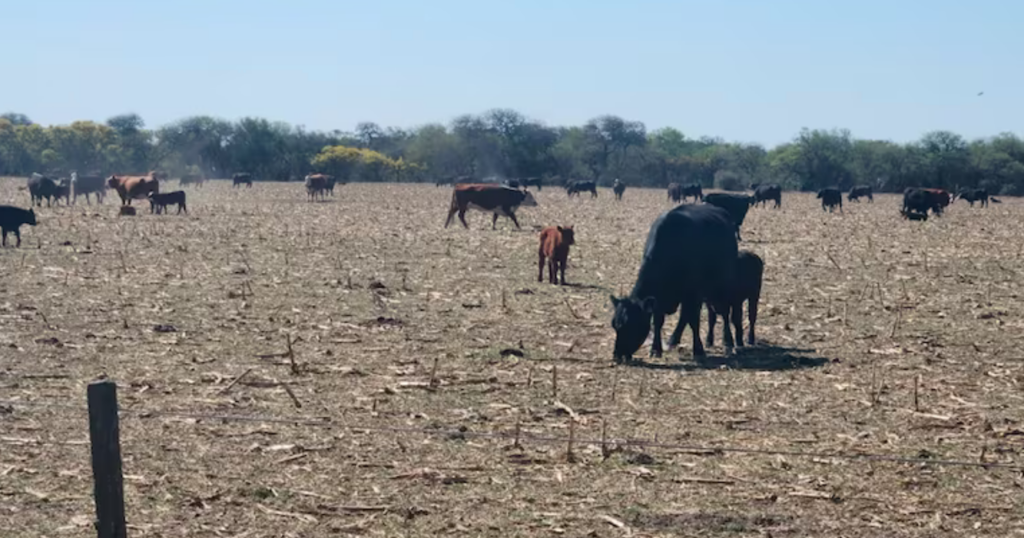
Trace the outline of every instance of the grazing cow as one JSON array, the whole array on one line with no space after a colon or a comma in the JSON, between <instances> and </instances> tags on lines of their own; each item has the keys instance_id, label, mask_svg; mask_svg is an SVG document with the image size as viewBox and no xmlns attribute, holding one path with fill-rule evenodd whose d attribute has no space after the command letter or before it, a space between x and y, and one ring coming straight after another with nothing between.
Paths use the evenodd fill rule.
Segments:
<instances>
[{"instance_id":1,"label":"grazing cow","mask_svg":"<svg viewBox=\"0 0 1024 538\"><path fill-rule=\"evenodd\" d=\"M453 182L452 178L440 178L440 177L435 180L435 187L439 187L447 185L451 185L454 183Z\"/></svg>"},{"instance_id":2,"label":"grazing cow","mask_svg":"<svg viewBox=\"0 0 1024 538\"><path fill-rule=\"evenodd\" d=\"M178 207L177 215L184 211L187 215L186 196L186 192L178 190L168 193L150 193L149 198L152 213L160 214L166 210L166 206L176 204Z\"/></svg>"},{"instance_id":3,"label":"grazing cow","mask_svg":"<svg viewBox=\"0 0 1024 538\"><path fill-rule=\"evenodd\" d=\"M510 179L506 179L502 182L504 186L517 189L521 189L521 183L518 179L514 179L508 178Z\"/></svg>"},{"instance_id":4,"label":"grazing cow","mask_svg":"<svg viewBox=\"0 0 1024 538\"><path fill-rule=\"evenodd\" d=\"M35 214L33 209L26 210L18 207L4 205L0 205L0 231L2 231L2 246L7 247L7 237L8 233L14 233L17 239L16 247L20 247L21 242L20 231L20 225L27 224L33 226L37 225Z\"/></svg>"},{"instance_id":5,"label":"grazing cow","mask_svg":"<svg viewBox=\"0 0 1024 538\"><path fill-rule=\"evenodd\" d=\"M687 186L683 186L681 190L681 195L684 202L691 196L694 198L694 202L703 201L704 197L702 190L701 184L692 184Z\"/></svg>"},{"instance_id":6,"label":"grazing cow","mask_svg":"<svg viewBox=\"0 0 1024 538\"><path fill-rule=\"evenodd\" d=\"M613 357L617 363L630 360L651 332L652 316L654 333L650 356L659 358L663 352L661 333L665 315L680 311L679 322L668 343L670 349L679 343L684 326L689 326L693 334L693 353L696 358L705 355L699 332L701 307L709 296L722 296L733 285L738 254L734 223L726 210L708 204L698 205L680 205L660 215L650 228L637 280L629 296L622 298L611 297L615 310L612 325L616 332Z\"/></svg>"},{"instance_id":7,"label":"grazing cow","mask_svg":"<svg viewBox=\"0 0 1024 538\"><path fill-rule=\"evenodd\" d=\"M567 187L567 194L570 196L577 195L582 192L590 192L593 198L598 196L596 181L590 180L571 181Z\"/></svg>"},{"instance_id":8,"label":"grazing cow","mask_svg":"<svg viewBox=\"0 0 1024 538\"><path fill-rule=\"evenodd\" d=\"M120 176L112 175L107 181L109 187L115 190L118 194L122 201L122 205L130 205L132 199L142 199L147 198L150 193L159 193L159 181L155 178L151 176Z\"/></svg>"},{"instance_id":9,"label":"grazing cow","mask_svg":"<svg viewBox=\"0 0 1024 538\"><path fill-rule=\"evenodd\" d=\"M873 191L871 185L862 185L858 186L854 186L848 194L848 201L859 201L860 198L865 197L871 202L873 203Z\"/></svg>"},{"instance_id":10,"label":"grazing cow","mask_svg":"<svg viewBox=\"0 0 1024 538\"><path fill-rule=\"evenodd\" d=\"M706 204L710 204L726 210L734 223L736 239L741 240L740 233L740 229L747 213L754 200L752 196L726 193L712 193L704 196L703 200Z\"/></svg>"},{"instance_id":11,"label":"grazing cow","mask_svg":"<svg viewBox=\"0 0 1024 538\"><path fill-rule=\"evenodd\" d=\"M774 184L769 185L759 185L755 190L754 199L755 197L755 205L759 204L766 205L767 201L771 200L775 201L774 208L779 208L781 205L781 197L782 191L781 186Z\"/></svg>"},{"instance_id":12,"label":"grazing cow","mask_svg":"<svg viewBox=\"0 0 1024 538\"><path fill-rule=\"evenodd\" d=\"M904 192L902 212L907 214L913 212L926 214L929 210L939 216L947 205L948 206L950 199L948 192L940 189L932 189L909 187Z\"/></svg>"},{"instance_id":13,"label":"grazing cow","mask_svg":"<svg viewBox=\"0 0 1024 538\"><path fill-rule=\"evenodd\" d=\"M565 285L565 269L570 247L574 242L574 231L572 225L566 227L554 226L544 228L540 235L539 260L538 265L539 269L538 282L543 282L543 276L545 261L547 257L549 276L549 282L556 285L559 281L556 277L556 272L560 272L560 285Z\"/></svg>"},{"instance_id":14,"label":"grazing cow","mask_svg":"<svg viewBox=\"0 0 1024 538\"><path fill-rule=\"evenodd\" d=\"M820 190L817 194L817 198L822 200L821 201L823 211L827 209L830 213L834 210L837 205L842 213L842 200L841 191L837 188L830 187Z\"/></svg>"},{"instance_id":15,"label":"grazing cow","mask_svg":"<svg viewBox=\"0 0 1024 538\"><path fill-rule=\"evenodd\" d=\"M75 171L71 175L71 180L73 195L73 203L77 203L77 198L80 194L85 196L88 204L91 205L90 193L94 195L98 203L102 203L106 193L107 185L105 178L99 175L84 175L80 176Z\"/></svg>"},{"instance_id":16,"label":"grazing cow","mask_svg":"<svg viewBox=\"0 0 1024 538\"><path fill-rule=\"evenodd\" d=\"M681 185L677 183L670 183L667 189L667 193L668 199L674 203L678 203L682 200L683 194L683 189Z\"/></svg>"},{"instance_id":17,"label":"grazing cow","mask_svg":"<svg viewBox=\"0 0 1024 538\"><path fill-rule=\"evenodd\" d=\"M506 187L499 185L481 183L483 184L457 184L454 188L449 212L444 228L448 227L456 213L464 226L468 229L468 225L464 217L466 212L470 208L493 213L492 229L496 229L496 222L499 215L503 215L511 219L518 229L521 229L515 215L516 209L520 206L535 206L538 204L530 192Z\"/></svg>"},{"instance_id":18,"label":"grazing cow","mask_svg":"<svg viewBox=\"0 0 1024 538\"><path fill-rule=\"evenodd\" d=\"M198 187L202 187L205 182L205 177L201 174L183 174L179 179L179 186L183 187L187 185L195 185Z\"/></svg>"},{"instance_id":19,"label":"grazing cow","mask_svg":"<svg viewBox=\"0 0 1024 538\"><path fill-rule=\"evenodd\" d=\"M58 186L57 182L50 178L37 173L33 173L27 184L31 199L31 205L36 205L41 206L43 198L46 198L48 208L51 204L51 200L56 194Z\"/></svg>"},{"instance_id":20,"label":"grazing cow","mask_svg":"<svg viewBox=\"0 0 1024 538\"><path fill-rule=\"evenodd\" d=\"M327 190L328 180L328 176L324 174L310 174L305 177L305 184L310 201L315 201L318 195L324 201Z\"/></svg>"},{"instance_id":21,"label":"grazing cow","mask_svg":"<svg viewBox=\"0 0 1024 538\"><path fill-rule=\"evenodd\" d=\"M707 303L709 325L705 345L711 348L714 344L714 329L717 316L722 315L724 324L728 325L729 320L725 318L723 312L730 312L732 321L735 331L735 342L738 347L744 346L742 321L743 315L743 303L748 302L748 336L747 340L750 345L755 345L755 327L762 284L764 265L763 260L754 253L747 251L739 251L735 271L735 280L724 296L710 298Z\"/></svg>"},{"instance_id":22,"label":"grazing cow","mask_svg":"<svg viewBox=\"0 0 1024 538\"><path fill-rule=\"evenodd\" d=\"M160 181L167 181L169 178L169 174L164 171L149 171L148 175Z\"/></svg>"},{"instance_id":23,"label":"grazing cow","mask_svg":"<svg viewBox=\"0 0 1024 538\"><path fill-rule=\"evenodd\" d=\"M625 190L626 190L626 185L618 179L615 179L612 189L615 196L617 200L621 200Z\"/></svg>"},{"instance_id":24,"label":"grazing cow","mask_svg":"<svg viewBox=\"0 0 1024 538\"><path fill-rule=\"evenodd\" d=\"M235 173L232 177L233 184L231 185L234 187L244 184L249 188L253 187L252 186L252 178L250 173Z\"/></svg>"},{"instance_id":25,"label":"grazing cow","mask_svg":"<svg viewBox=\"0 0 1024 538\"><path fill-rule=\"evenodd\" d=\"M977 189L969 189L961 190L955 197L966 200L972 208L975 202L980 202L982 207L988 207L989 197L987 190L979 188Z\"/></svg>"},{"instance_id":26,"label":"grazing cow","mask_svg":"<svg viewBox=\"0 0 1024 538\"><path fill-rule=\"evenodd\" d=\"M543 179L540 177L533 177L521 180L522 185L524 188L532 186L536 187L538 191L542 190L543 183Z\"/></svg>"}]
</instances>

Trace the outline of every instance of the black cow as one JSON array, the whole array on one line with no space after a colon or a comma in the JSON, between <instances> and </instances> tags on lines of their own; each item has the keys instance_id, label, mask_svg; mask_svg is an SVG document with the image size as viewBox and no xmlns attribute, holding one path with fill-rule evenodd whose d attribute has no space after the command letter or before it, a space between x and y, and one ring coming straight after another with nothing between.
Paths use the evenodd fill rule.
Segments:
<instances>
[{"instance_id":1,"label":"black cow","mask_svg":"<svg viewBox=\"0 0 1024 538\"><path fill-rule=\"evenodd\" d=\"M734 223L736 239L741 240L740 233L740 229L747 213L754 200L752 196L726 193L712 193L704 196L703 200L706 204L710 204L726 210Z\"/></svg>"},{"instance_id":2,"label":"black cow","mask_svg":"<svg viewBox=\"0 0 1024 538\"><path fill-rule=\"evenodd\" d=\"M174 191L167 193L149 193L149 199L151 206L151 213L161 214L166 208L166 206L176 204L178 207L178 215L184 210L187 215L186 194L184 191Z\"/></svg>"},{"instance_id":3,"label":"black cow","mask_svg":"<svg viewBox=\"0 0 1024 538\"><path fill-rule=\"evenodd\" d=\"M33 209L26 210L18 207L4 205L0 205L0 230L2 230L2 245L6 246L7 234L13 232L18 240L16 246L20 247L21 242L20 231L20 226L24 224L35 226L37 223Z\"/></svg>"},{"instance_id":4,"label":"black cow","mask_svg":"<svg viewBox=\"0 0 1024 538\"><path fill-rule=\"evenodd\" d=\"M823 211L827 210L832 213L837 205L842 213L842 200L841 191L837 188L830 187L820 190L817 194L817 198L821 200Z\"/></svg>"},{"instance_id":5,"label":"black cow","mask_svg":"<svg viewBox=\"0 0 1024 538\"><path fill-rule=\"evenodd\" d=\"M50 178L37 173L33 173L27 184L31 199L31 205L36 205L41 206L43 198L46 198L48 208L52 200L57 193L58 186L57 182Z\"/></svg>"},{"instance_id":6,"label":"black cow","mask_svg":"<svg viewBox=\"0 0 1024 538\"><path fill-rule=\"evenodd\" d=\"M988 207L989 197L987 190L979 188L980 189L968 189L962 190L957 194L956 198L965 199L972 208L975 202L980 202L982 207Z\"/></svg>"},{"instance_id":7,"label":"black cow","mask_svg":"<svg viewBox=\"0 0 1024 538\"><path fill-rule=\"evenodd\" d=\"M684 202L687 201L688 197L693 197L695 203L699 200L703 200L704 198L701 185L699 184L692 184L687 186L683 186L681 190L682 199Z\"/></svg>"},{"instance_id":8,"label":"black cow","mask_svg":"<svg viewBox=\"0 0 1024 538\"><path fill-rule=\"evenodd\" d=\"M598 196L596 181L588 180L571 181L567 187L567 194L570 196L577 195L582 192L589 192L592 194L592 198Z\"/></svg>"},{"instance_id":9,"label":"black cow","mask_svg":"<svg viewBox=\"0 0 1024 538\"><path fill-rule=\"evenodd\" d=\"M626 185L618 179L615 179L612 189L615 196L617 200L621 200L625 190L626 190Z\"/></svg>"},{"instance_id":10,"label":"black cow","mask_svg":"<svg viewBox=\"0 0 1024 538\"><path fill-rule=\"evenodd\" d=\"M521 180L521 183L524 188L526 187L535 186L539 192L542 190L543 183L543 179L540 177L535 177L531 178L528 178Z\"/></svg>"},{"instance_id":11,"label":"black cow","mask_svg":"<svg viewBox=\"0 0 1024 538\"><path fill-rule=\"evenodd\" d=\"M252 186L252 177L250 173L235 173L232 177L233 184L231 185L234 187L244 184L249 188L253 187Z\"/></svg>"},{"instance_id":12,"label":"black cow","mask_svg":"<svg viewBox=\"0 0 1024 538\"><path fill-rule=\"evenodd\" d=\"M493 212L492 229L495 229L498 216L502 215L511 219L518 229L520 226L515 215L516 209L520 206L532 207L538 204L530 191L509 188L493 184L457 184L454 188L448 216L444 228L448 227L456 213L464 226L468 229L468 225L464 217L468 209Z\"/></svg>"},{"instance_id":13,"label":"black cow","mask_svg":"<svg viewBox=\"0 0 1024 538\"><path fill-rule=\"evenodd\" d=\"M766 205L767 201L771 200L775 201L774 208L779 208L781 205L781 197L782 191L781 186L774 184L770 185L759 185L755 190L754 196L755 200L755 205L759 204Z\"/></svg>"},{"instance_id":14,"label":"black cow","mask_svg":"<svg viewBox=\"0 0 1024 538\"><path fill-rule=\"evenodd\" d=\"M733 283L738 253L733 221L725 210L711 205L680 205L660 215L650 228L637 280L629 296L621 298L611 297L615 310L612 325L616 332L613 357L617 363L630 360L651 332L652 316L654 336L650 353L651 357L660 357L663 353L661 332L665 315L680 311L679 323L667 343L670 349L678 345L685 325L691 328L693 335L693 353L696 358L705 355L699 332L701 307L708 296L723 296Z\"/></svg>"},{"instance_id":15,"label":"black cow","mask_svg":"<svg viewBox=\"0 0 1024 538\"><path fill-rule=\"evenodd\" d=\"M859 198L866 197L869 201L873 203L873 194L872 187L868 185L862 185L858 186L854 186L848 194L848 201L859 201Z\"/></svg>"},{"instance_id":16,"label":"black cow","mask_svg":"<svg viewBox=\"0 0 1024 538\"><path fill-rule=\"evenodd\" d=\"M183 187L187 185L195 185L198 187L202 187L205 182L205 177L201 174L197 174L187 173L181 175L179 179L179 185Z\"/></svg>"},{"instance_id":17,"label":"black cow","mask_svg":"<svg viewBox=\"0 0 1024 538\"><path fill-rule=\"evenodd\" d=\"M928 212L921 212L911 209L902 208L900 211L901 216L907 219L914 221L926 221L928 218Z\"/></svg>"},{"instance_id":18,"label":"black cow","mask_svg":"<svg viewBox=\"0 0 1024 538\"><path fill-rule=\"evenodd\" d=\"M502 182L504 186L517 189L521 189L521 182L517 179L506 179Z\"/></svg>"},{"instance_id":19,"label":"black cow","mask_svg":"<svg viewBox=\"0 0 1024 538\"><path fill-rule=\"evenodd\" d=\"M906 216L914 213L923 214L927 214L929 210L939 216L950 200L947 192L939 189L933 189L910 187L904 191L903 205L901 211Z\"/></svg>"},{"instance_id":20,"label":"black cow","mask_svg":"<svg viewBox=\"0 0 1024 538\"><path fill-rule=\"evenodd\" d=\"M676 183L670 183L667 189L668 199L674 203L678 203L682 200L683 194L683 188L680 184Z\"/></svg>"},{"instance_id":21,"label":"black cow","mask_svg":"<svg viewBox=\"0 0 1024 538\"><path fill-rule=\"evenodd\" d=\"M85 196L88 204L91 205L91 200L89 196L92 193L96 198L98 203L103 203L108 185L105 177L98 175L78 175L75 171L71 175L71 182L73 189L73 202L77 204L77 198L80 194Z\"/></svg>"},{"instance_id":22,"label":"black cow","mask_svg":"<svg viewBox=\"0 0 1024 538\"><path fill-rule=\"evenodd\" d=\"M735 280L724 296L708 298L707 304L709 325L705 345L711 348L714 344L714 330L716 319L720 314L723 318L723 323L728 325L729 321L722 312L730 312L735 332L736 345L740 347L744 346L742 321L743 315L743 303L748 302L748 336L747 340L750 345L755 345L755 327L762 284L764 265L763 260L754 253L747 251L739 251L736 266Z\"/></svg>"},{"instance_id":23,"label":"black cow","mask_svg":"<svg viewBox=\"0 0 1024 538\"><path fill-rule=\"evenodd\" d=\"M72 187L70 181L66 178L62 178L57 185L53 194L55 203L59 204L61 198L64 198L66 205L71 205L71 195Z\"/></svg>"}]
</instances>

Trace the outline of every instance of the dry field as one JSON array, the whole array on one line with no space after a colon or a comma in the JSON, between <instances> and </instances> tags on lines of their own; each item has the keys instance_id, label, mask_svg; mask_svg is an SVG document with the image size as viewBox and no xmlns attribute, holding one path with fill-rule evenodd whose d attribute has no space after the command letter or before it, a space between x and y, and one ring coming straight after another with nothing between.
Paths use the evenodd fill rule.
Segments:
<instances>
[{"instance_id":1,"label":"dry field","mask_svg":"<svg viewBox=\"0 0 1024 538\"><path fill-rule=\"evenodd\" d=\"M1024 534L1022 479L1024 427L1021 284L1024 202L1008 198L986 210L956 203L944 217L921 223L898 219L896 196L878 196L875 203L847 204L845 214L823 214L813 195L786 193L782 210L752 209L740 243L767 261L759 333L763 345L725 358L719 346L700 364L684 353L627 367L612 364L609 293L624 294L633 284L649 224L669 205L662 190L628 190L620 203L607 191L570 200L556 187L538 193L539 207L521 209L522 232L503 219L492 232L488 215L469 213L470 230L443 227L451 189L419 185L346 185L325 203L308 203L299 184L259 184L245 190L214 182L188 192L191 214L117 218L115 196L104 205L41 208L38 227L24 227L24 246L0 251L0 527L6 537L90 536L93 507L85 394L87 384L103 374L118 382L129 535L138 537L423 536L1007 536ZM536 282L536 231L541 224L576 224L566 288ZM28 204L21 180L0 180L0 203ZM914 458L908 461L840 457L865 454ZM1011 466L939 465L944 459ZM297 373L285 355L290 340Z\"/></svg>"}]
</instances>

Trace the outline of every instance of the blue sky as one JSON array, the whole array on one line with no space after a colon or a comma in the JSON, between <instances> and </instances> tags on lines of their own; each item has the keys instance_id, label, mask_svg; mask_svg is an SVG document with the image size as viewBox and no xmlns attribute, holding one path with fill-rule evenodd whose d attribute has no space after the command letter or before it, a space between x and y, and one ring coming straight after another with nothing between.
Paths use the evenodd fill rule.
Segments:
<instances>
[{"instance_id":1,"label":"blue sky","mask_svg":"<svg viewBox=\"0 0 1024 538\"><path fill-rule=\"evenodd\" d=\"M693 138L705 135L772 145L791 139L801 128L848 128L858 137L909 141L931 130L948 129L973 138L1020 131L1024 121L1024 65L1018 56L1024 51L1024 2L985 0L817 0L617 1L595 0L382 0L351 2L344 0L174 0L8 0L2 8L4 23L0 38L0 111L20 111L42 124L67 123L77 119L103 120L118 113L137 112L152 128L190 115L205 114L231 119L259 116L321 130L351 130L359 120L404 127L451 120L454 116L505 106L552 125L579 124L606 113L644 122L649 130L672 125Z\"/></svg>"}]
</instances>

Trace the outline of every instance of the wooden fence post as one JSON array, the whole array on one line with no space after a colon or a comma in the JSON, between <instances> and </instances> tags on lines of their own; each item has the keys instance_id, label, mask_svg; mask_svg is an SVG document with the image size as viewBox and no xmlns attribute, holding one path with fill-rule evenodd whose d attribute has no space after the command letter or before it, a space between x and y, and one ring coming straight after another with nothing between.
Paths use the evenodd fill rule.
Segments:
<instances>
[{"instance_id":1,"label":"wooden fence post","mask_svg":"<svg viewBox=\"0 0 1024 538\"><path fill-rule=\"evenodd\" d=\"M94 482L94 494L97 518L95 524L99 538L127 538L124 508L122 465L119 437L119 426L116 384L108 379L89 383L87 390L92 463Z\"/></svg>"}]
</instances>

